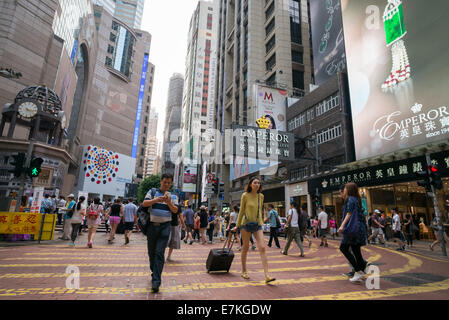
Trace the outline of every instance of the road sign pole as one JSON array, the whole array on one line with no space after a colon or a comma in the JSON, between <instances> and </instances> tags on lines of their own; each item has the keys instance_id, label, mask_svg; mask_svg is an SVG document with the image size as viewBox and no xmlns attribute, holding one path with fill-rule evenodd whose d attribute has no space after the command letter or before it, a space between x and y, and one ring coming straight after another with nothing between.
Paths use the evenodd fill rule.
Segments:
<instances>
[{"instance_id":1,"label":"road sign pole","mask_svg":"<svg viewBox=\"0 0 449 320\"><path fill-rule=\"evenodd\" d=\"M26 177L27 175L25 171L30 165L34 146L34 139L30 139L30 143L27 152L25 164L25 167L21 174L21 180L19 188L19 191L16 199L16 203L15 212L19 212L22 199L22 198L24 194L24 190L26 181Z\"/></svg>"}]
</instances>

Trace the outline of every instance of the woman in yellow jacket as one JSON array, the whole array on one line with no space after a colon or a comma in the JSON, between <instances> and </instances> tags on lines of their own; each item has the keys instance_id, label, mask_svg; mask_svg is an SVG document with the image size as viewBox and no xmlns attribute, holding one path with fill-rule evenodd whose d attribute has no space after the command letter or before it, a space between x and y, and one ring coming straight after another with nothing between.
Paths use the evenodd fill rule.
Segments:
<instances>
[{"instance_id":1,"label":"woman in yellow jacket","mask_svg":"<svg viewBox=\"0 0 449 320\"><path fill-rule=\"evenodd\" d=\"M242 268L242 277L245 279L250 279L247 273L246 264L247 255L249 248L249 242L252 233L254 233L264 269L265 277L265 284L276 280L268 275L268 264L266 254L266 250L262 228L263 222L263 216L262 211L264 200L264 195L262 194L261 181L259 177L253 177L249 181L241 198L241 204L236 226L232 231L236 232L238 228L242 231L241 232L243 242L243 246L241 254Z\"/></svg>"}]
</instances>

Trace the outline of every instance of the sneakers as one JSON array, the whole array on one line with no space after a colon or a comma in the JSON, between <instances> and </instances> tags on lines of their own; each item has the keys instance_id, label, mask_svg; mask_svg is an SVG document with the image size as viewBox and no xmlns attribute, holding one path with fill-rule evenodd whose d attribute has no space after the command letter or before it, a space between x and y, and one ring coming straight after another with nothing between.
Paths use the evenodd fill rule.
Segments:
<instances>
[{"instance_id":1,"label":"sneakers","mask_svg":"<svg viewBox=\"0 0 449 320\"><path fill-rule=\"evenodd\" d=\"M89 247L87 248L92 248L93 247L93 243L92 242L88 242L87 246Z\"/></svg>"},{"instance_id":2,"label":"sneakers","mask_svg":"<svg viewBox=\"0 0 449 320\"><path fill-rule=\"evenodd\" d=\"M253 249L253 252L256 248L256 246L254 244L251 248L252 251Z\"/></svg>"},{"instance_id":3,"label":"sneakers","mask_svg":"<svg viewBox=\"0 0 449 320\"><path fill-rule=\"evenodd\" d=\"M75 244L72 240L69 245L73 247L75 246Z\"/></svg>"},{"instance_id":4,"label":"sneakers","mask_svg":"<svg viewBox=\"0 0 449 320\"><path fill-rule=\"evenodd\" d=\"M355 272L353 271L347 273L343 273L343 275L348 277L351 278L354 276Z\"/></svg>"},{"instance_id":5,"label":"sneakers","mask_svg":"<svg viewBox=\"0 0 449 320\"><path fill-rule=\"evenodd\" d=\"M348 280L352 283L354 283L362 281L365 274L361 271L357 272L356 272L353 277Z\"/></svg>"},{"instance_id":6,"label":"sneakers","mask_svg":"<svg viewBox=\"0 0 449 320\"><path fill-rule=\"evenodd\" d=\"M187 244L187 240L185 239L183 240L185 244Z\"/></svg>"}]
</instances>

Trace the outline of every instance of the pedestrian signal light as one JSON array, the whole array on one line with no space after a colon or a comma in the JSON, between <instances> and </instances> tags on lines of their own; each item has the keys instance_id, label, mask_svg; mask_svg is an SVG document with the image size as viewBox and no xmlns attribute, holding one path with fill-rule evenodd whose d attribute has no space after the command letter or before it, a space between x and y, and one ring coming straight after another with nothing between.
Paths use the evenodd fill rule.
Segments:
<instances>
[{"instance_id":1,"label":"pedestrian signal light","mask_svg":"<svg viewBox=\"0 0 449 320\"><path fill-rule=\"evenodd\" d=\"M29 176L29 177L34 178L38 177L42 170L41 169L41 164L42 164L44 160L41 158L32 158L30 165L27 172Z\"/></svg>"}]
</instances>

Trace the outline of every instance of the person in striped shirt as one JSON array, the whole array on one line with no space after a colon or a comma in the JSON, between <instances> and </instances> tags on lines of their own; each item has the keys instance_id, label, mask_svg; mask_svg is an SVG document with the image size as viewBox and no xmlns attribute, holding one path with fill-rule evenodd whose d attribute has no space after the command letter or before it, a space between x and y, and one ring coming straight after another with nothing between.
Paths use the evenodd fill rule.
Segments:
<instances>
[{"instance_id":1,"label":"person in striped shirt","mask_svg":"<svg viewBox=\"0 0 449 320\"><path fill-rule=\"evenodd\" d=\"M161 277L165 259L164 255L170 235L170 229L172 217L172 213L178 213L178 200L176 195L170 194L169 190L173 181L173 176L170 174L163 174L160 183L160 188L149 190L142 205L144 207L151 207L150 220L147 233L147 243L150 267L152 274L152 292L157 293L161 284Z\"/></svg>"}]
</instances>

